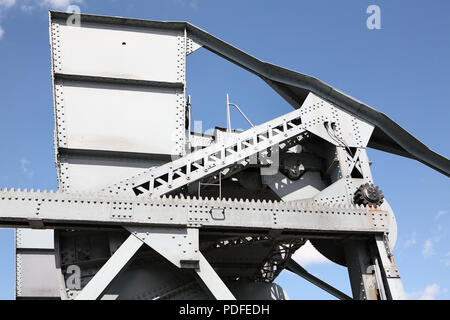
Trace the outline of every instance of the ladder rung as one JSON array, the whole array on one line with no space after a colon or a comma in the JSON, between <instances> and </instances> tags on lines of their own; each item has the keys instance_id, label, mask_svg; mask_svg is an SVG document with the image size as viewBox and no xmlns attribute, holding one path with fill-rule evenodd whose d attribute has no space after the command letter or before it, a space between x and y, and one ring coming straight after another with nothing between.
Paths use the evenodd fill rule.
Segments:
<instances>
[{"instance_id":1,"label":"ladder rung","mask_svg":"<svg viewBox=\"0 0 450 320\"><path fill-rule=\"evenodd\" d=\"M173 176L176 175L178 175L182 177L186 176L186 174L181 171L181 169L180 169L178 170L177 170L173 172Z\"/></svg>"},{"instance_id":2,"label":"ladder rung","mask_svg":"<svg viewBox=\"0 0 450 320\"><path fill-rule=\"evenodd\" d=\"M282 134L282 131L276 128L273 128L272 131L278 134Z\"/></svg>"},{"instance_id":3,"label":"ladder rung","mask_svg":"<svg viewBox=\"0 0 450 320\"><path fill-rule=\"evenodd\" d=\"M162 185L166 185L167 183L167 181L162 180L164 179L158 178L155 180Z\"/></svg>"},{"instance_id":4,"label":"ladder rung","mask_svg":"<svg viewBox=\"0 0 450 320\"><path fill-rule=\"evenodd\" d=\"M220 159L215 156L211 155L212 156L208 156L214 161L217 161L218 162L222 160Z\"/></svg>"},{"instance_id":5,"label":"ladder rung","mask_svg":"<svg viewBox=\"0 0 450 320\"><path fill-rule=\"evenodd\" d=\"M192 165L198 169L202 169L204 167L202 166L196 162L192 162Z\"/></svg>"}]
</instances>

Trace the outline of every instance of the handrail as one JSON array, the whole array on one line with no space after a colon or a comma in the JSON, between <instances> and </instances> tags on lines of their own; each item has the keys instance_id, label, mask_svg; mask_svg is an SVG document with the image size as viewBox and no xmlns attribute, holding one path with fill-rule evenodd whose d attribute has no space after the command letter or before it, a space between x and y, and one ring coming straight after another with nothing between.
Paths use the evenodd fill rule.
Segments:
<instances>
[{"instance_id":1,"label":"handrail","mask_svg":"<svg viewBox=\"0 0 450 320\"><path fill-rule=\"evenodd\" d=\"M227 93L227 132L231 132L231 125L230 108L228 107L232 106L235 107L246 120L251 126L251 127L255 127L252 123L246 116L243 112L236 104L230 103L229 102L229 96Z\"/></svg>"}]
</instances>

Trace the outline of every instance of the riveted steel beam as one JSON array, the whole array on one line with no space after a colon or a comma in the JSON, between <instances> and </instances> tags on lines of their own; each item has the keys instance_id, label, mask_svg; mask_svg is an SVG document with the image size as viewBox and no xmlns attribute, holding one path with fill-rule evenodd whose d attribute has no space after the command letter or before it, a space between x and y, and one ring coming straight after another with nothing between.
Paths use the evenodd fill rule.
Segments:
<instances>
[{"instance_id":1,"label":"riveted steel beam","mask_svg":"<svg viewBox=\"0 0 450 320\"><path fill-rule=\"evenodd\" d=\"M309 201L289 202L242 201L163 197L151 199L145 198L140 199L119 197L110 197L99 194L80 194L3 190L0 194L0 224L4 227L21 227L32 228L38 225L41 228L65 228L69 227L84 228L143 226L154 227L161 226L198 228L204 231L233 229L237 231L242 230L264 231L277 230L293 234L302 232L320 234L334 233L347 234L381 234L388 232L390 216L389 212L369 207L344 205L332 206L320 205Z\"/></svg>"}]
</instances>

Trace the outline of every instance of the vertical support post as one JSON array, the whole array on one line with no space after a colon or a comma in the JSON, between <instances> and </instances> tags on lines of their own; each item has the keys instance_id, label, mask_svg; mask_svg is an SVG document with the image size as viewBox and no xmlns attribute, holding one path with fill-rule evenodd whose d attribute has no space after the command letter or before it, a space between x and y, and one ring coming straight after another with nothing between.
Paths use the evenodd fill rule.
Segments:
<instances>
[{"instance_id":1,"label":"vertical support post","mask_svg":"<svg viewBox=\"0 0 450 320\"><path fill-rule=\"evenodd\" d=\"M192 164L190 159L187 159L186 164L186 179L189 181L191 178L191 168Z\"/></svg>"},{"instance_id":2,"label":"vertical support post","mask_svg":"<svg viewBox=\"0 0 450 320\"><path fill-rule=\"evenodd\" d=\"M187 140L186 147L187 145L187 153L191 153L192 146L191 137L191 97L192 96L188 95L187 104L186 103L187 113L187 118L188 116L187 123L187 128L186 132Z\"/></svg>"},{"instance_id":3,"label":"vertical support post","mask_svg":"<svg viewBox=\"0 0 450 320\"><path fill-rule=\"evenodd\" d=\"M371 300L401 300L405 299L405 292L389 244L388 240L386 235L377 235L369 240L354 240L346 241L345 246L345 256L347 265L354 299Z\"/></svg>"},{"instance_id":4,"label":"vertical support post","mask_svg":"<svg viewBox=\"0 0 450 320\"><path fill-rule=\"evenodd\" d=\"M222 179L221 178L222 173L220 170L218 174L219 174L219 200L223 199L222 198L222 188L221 183Z\"/></svg>"},{"instance_id":5,"label":"vertical support post","mask_svg":"<svg viewBox=\"0 0 450 320\"><path fill-rule=\"evenodd\" d=\"M170 166L168 172L168 182L167 182L169 189L172 187L173 179L173 168L174 167Z\"/></svg>"},{"instance_id":6,"label":"vertical support post","mask_svg":"<svg viewBox=\"0 0 450 320\"><path fill-rule=\"evenodd\" d=\"M154 191L154 178L152 174L150 181L149 182L149 194L152 195Z\"/></svg>"},{"instance_id":7,"label":"vertical support post","mask_svg":"<svg viewBox=\"0 0 450 320\"><path fill-rule=\"evenodd\" d=\"M381 265L380 267L383 278L384 284L386 288L386 294L388 299L397 300L405 300L406 296L403 285L401 281L400 274L395 262L393 254L391 250L388 238L386 234L382 235L377 235L375 238L375 246L377 251L380 258Z\"/></svg>"},{"instance_id":8,"label":"vertical support post","mask_svg":"<svg viewBox=\"0 0 450 320\"><path fill-rule=\"evenodd\" d=\"M379 259L375 257L374 262L375 262L374 269L376 280L376 281L378 285L379 292L382 300L387 300L387 297L383 279L382 280L382 275L381 270L379 264Z\"/></svg>"},{"instance_id":9,"label":"vertical support post","mask_svg":"<svg viewBox=\"0 0 450 320\"><path fill-rule=\"evenodd\" d=\"M230 133L231 131L231 124L230 111L229 96L227 93L226 97L227 103L227 132Z\"/></svg>"},{"instance_id":10,"label":"vertical support post","mask_svg":"<svg viewBox=\"0 0 450 320\"><path fill-rule=\"evenodd\" d=\"M352 290L353 298L356 300L380 300L381 298L377 286L374 264L370 254L370 249L366 240L350 240L345 242L344 248L346 261Z\"/></svg>"},{"instance_id":11,"label":"vertical support post","mask_svg":"<svg viewBox=\"0 0 450 320\"><path fill-rule=\"evenodd\" d=\"M69 299L66 288L66 283L63 272L62 271L61 263L60 244L60 230L54 230L54 235L55 257L55 263L56 269L59 285L59 290L61 298L61 300L67 300ZM17 229L15 229L15 239L17 239L16 235L17 233Z\"/></svg>"}]
</instances>

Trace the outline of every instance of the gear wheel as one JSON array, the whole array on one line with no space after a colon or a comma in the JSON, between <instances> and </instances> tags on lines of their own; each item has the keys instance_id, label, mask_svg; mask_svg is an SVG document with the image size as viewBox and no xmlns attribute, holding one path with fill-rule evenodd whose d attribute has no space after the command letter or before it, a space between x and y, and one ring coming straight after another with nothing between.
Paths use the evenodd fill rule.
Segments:
<instances>
[{"instance_id":1,"label":"gear wheel","mask_svg":"<svg viewBox=\"0 0 450 320\"><path fill-rule=\"evenodd\" d=\"M370 183L366 183L362 185L356 190L356 191L354 195L354 203L357 204L367 206L379 206L383 203L384 199L384 196L378 186L374 186L374 185Z\"/></svg>"}]
</instances>

